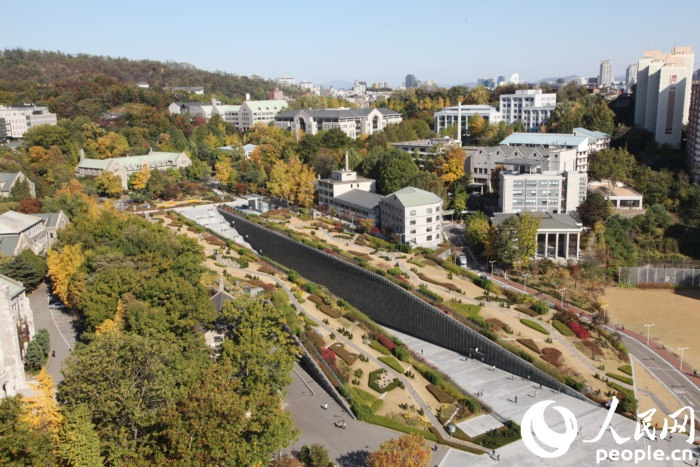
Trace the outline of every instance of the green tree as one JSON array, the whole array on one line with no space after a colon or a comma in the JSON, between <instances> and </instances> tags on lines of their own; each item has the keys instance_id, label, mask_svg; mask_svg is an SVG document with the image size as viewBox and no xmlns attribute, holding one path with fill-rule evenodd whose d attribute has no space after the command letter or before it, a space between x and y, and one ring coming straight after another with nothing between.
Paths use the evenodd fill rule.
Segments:
<instances>
[{"instance_id":1,"label":"green tree","mask_svg":"<svg viewBox=\"0 0 700 467\"><path fill-rule=\"evenodd\" d=\"M74 466L94 466L98 467L103 465L103 459L100 452L100 441L90 417L90 411L87 406L81 404L76 406L69 410L64 411L65 419L63 424L58 434L58 455L65 465Z\"/></svg>"},{"instance_id":2,"label":"green tree","mask_svg":"<svg viewBox=\"0 0 700 467\"><path fill-rule=\"evenodd\" d=\"M592 193L576 208L583 224L587 227L592 227L597 221L606 221L612 213L612 208L611 204L604 196L599 193Z\"/></svg>"},{"instance_id":3,"label":"green tree","mask_svg":"<svg viewBox=\"0 0 700 467\"><path fill-rule=\"evenodd\" d=\"M251 393L243 390L241 382L236 376L237 370L228 358L223 358L208 369L178 407L171 409L166 417L168 428L167 433L168 455L176 462L183 460L196 465L266 465L274 453L295 440L298 434L294 428L294 423L290 416L281 409L279 395L273 391L255 391Z\"/></svg>"},{"instance_id":4,"label":"green tree","mask_svg":"<svg viewBox=\"0 0 700 467\"><path fill-rule=\"evenodd\" d=\"M44 364L46 359L46 355L44 354L43 349L40 343L34 339L29 342L24 360L24 364L25 368L29 371L36 371L40 369Z\"/></svg>"},{"instance_id":5,"label":"green tree","mask_svg":"<svg viewBox=\"0 0 700 467\"><path fill-rule=\"evenodd\" d=\"M25 418L25 409L20 396L0 398L0 465L33 465L50 466L57 465L52 453L53 444L49 435L32 428Z\"/></svg>"},{"instance_id":6,"label":"green tree","mask_svg":"<svg viewBox=\"0 0 700 467\"><path fill-rule=\"evenodd\" d=\"M63 372L65 378L58 390L57 400L69 410L82 404L89 408L91 418L102 444L108 463L143 463L152 458L158 449L157 444L164 431L162 415L184 397L185 392L206 361L206 355L200 350L185 353L174 343L127 333L123 334L108 334L97 337L88 344L77 348L65 361Z\"/></svg>"},{"instance_id":7,"label":"green tree","mask_svg":"<svg viewBox=\"0 0 700 467\"><path fill-rule=\"evenodd\" d=\"M285 318L284 313L265 301L241 297L226 303L222 311L222 320L228 324L228 330L222 348L222 357L230 359L246 391L281 390L289 384L291 370L297 356L297 349L288 333L284 329Z\"/></svg>"},{"instance_id":8,"label":"green tree","mask_svg":"<svg viewBox=\"0 0 700 467\"><path fill-rule=\"evenodd\" d=\"M59 148L66 153L69 149L68 145L70 136L70 134L66 129L59 125L40 125L29 129L24 133L23 138L24 145L27 149L33 146L40 146L47 150L54 146L60 147Z\"/></svg>"},{"instance_id":9,"label":"green tree","mask_svg":"<svg viewBox=\"0 0 700 467\"><path fill-rule=\"evenodd\" d=\"M46 260L29 249L25 249L18 255L12 258L11 260L0 265L0 274L3 274L22 283L28 291L32 291L43 281L47 274L47 269Z\"/></svg>"},{"instance_id":10,"label":"green tree","mask_svg":"<svg viewBox=\"0 0 700 467\"><path fill-rule=\"evenodd\" d=\"M10 195L9 200L19 202L27 198L31 198L32 196L29 184L27 180L23 180L20 182L15 184L10 191Z\"/></svg>"},{"instance_id":11,"label":"green tree","mask_svg":"<svg viewBox=\"0 0 700 467\"><path fill-rule=\"evenodd\" d=\"M331 464L329 455L327 449L321 445L317 444L312 444L310 447L306 445L302 446L299 458L310 467L329 467Z\"/></svg>"},{"instance_id":12,"label":"green tree","mask_svg":"<svg viewBox=\"0 0 700 467\"><path fill-rule=\"evenodd\" d=\"M441 197L446 204L448 200L448 192L442 179L436 174L432 172L420 171L414 175L409 182L410 185L420 189L432 192Z\"/></svg>"},{"instance_id":13,"label":"green tree","mask_svg":"<svg viewBox=\"0 0 700 467\"><path fill-rule=\"evenodd\" d=\"M483 212L479 211L466 216L465 221L466 236L471 247L478 253L483 252L488 241L488 238L490 234L490 224L486 215Z\"/></svg>"},{"instance_id":14,"label":"green tree","mask_svg":"<svg viewBox=\"0 0 700 467\"><path fill-rule=\"evenodd\" d=\"M527 213L510 216L506 219L492 231L491 235L489 252L491 257L495 258L498 262L509 267L528 263L529 259L533 257L536 251L537 243L537 229L539 228L540 218Z\"/></svg>"},{"instance_id":15,"label":"green tree","mask_svg":"<svg viewBox=\"0 0 700 467\"><path fill-rule=\"evenodd\" d=\"M600 180L607 179L613 181L621 181L626 183L630 182L637 166L637 162L633 155L623 148L611 148L598 151L589 156L589 174L591 178Z\"/></svg>"},{"instance_id":16,"label":"green tree","mask_svg":"<svg viewBox=\"0 0 700 467\"><path fill-rule=\"evenodd\" d=\"M419 170L412 158L408 153L395 149L389 149L384 156L379 161L376 168L377 191L382 194L388 194L398 190L407 186L412 178L417 174Z\"/></svg>"}]
</instances>

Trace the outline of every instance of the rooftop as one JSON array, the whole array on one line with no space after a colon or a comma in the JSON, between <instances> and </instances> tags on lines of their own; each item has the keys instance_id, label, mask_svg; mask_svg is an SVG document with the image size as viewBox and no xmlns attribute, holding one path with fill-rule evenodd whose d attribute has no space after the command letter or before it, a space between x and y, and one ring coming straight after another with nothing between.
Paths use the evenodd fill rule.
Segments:
<instances>
[{"instance_id":1,"label":"rooftop","mask_svg":"<svg viewBox=\"0 0 700 467\"><path fill-rule=\"evenodd\" d=\"M528 215L540 218L540 226L538 231L567 230L572 231L570 230L582 231L582 224L568 214L542 213L527 213ZM524 214L518 213L496 213L491 219L492 225L497 226L504 222L505 220L514 216L521 216Z\"/></svg>"},{"instance_id":2,"label":"rooftop","mask_svg":"<svg viewBox=\"0 0 700 467\"><path fill-rule=\"evenodd\" d=\"M20 233L38 223L43 221L43 219L34 216L13 211L8 211L0 215L0 235L11 235Z\"/></svg>"},{"instance_id":3,"label":"rooftop","mask_svg":"<svg viewBox=\"0 0 700 467\"><path fill-rule=\"evenodd\" d=\"M290 110L280 113L277 117L278 119L293 118L302 113L314 119L333 119L348 118L367 117L375 108L338 108L336 109L312 109ZM376 108L383 115L400 115L399 113L387 108Z\"/></svg>"},{"instance_id":4,"label":"rooftop","mask_svg":"<svg viewBox=\"0 0 700 467\"><path fill-rule=\"evenodd\" d=\"M18 176L19 172L12 173L0 173L0 191L9 192L12 184L16 177Z\"/></svg>"},{"instance_id":5,"label":"rooftop","mask_svg":"<svg viewBox=\"0 0 700 467\"><path fill-rule=\"evenodd\" d=\"M256 101L253 100L249 101L245 101L244 104L254 112L271 111L279 111L282 109L287 108L288 104L286 100L262 100Z\"/></svg>"},{"instance_id":6,"label":"rooftop","mask_svg":"<svg viewBox=\"0 0 700 467\"><path fill-rule=\"evenodd\" d=\"M4 275L0 274L0 284L4 285L9 287L10 297L11 299L18 295L25 290L25 289L22 283L14 280Z\"/></svg>"},{"instance_id":7,"label":"rooftop","mask_svg":"<svg viewBox=\"0 0 700 467\"><path fill-rule=\"evenodd\" d=\"M335 199L343 202L343 203L369 210L371 210L377 207L384 196L377 194L357 189L353 189L335 198Z\"/></svg>"},{"instance_id":8,"label":"rooftop","mask_svg":"<svg viewBox=\"0 0 700 467\"><path fill-rule=\"evenodd\" d=\"M547 133L539 133L515 132L504 139L500 144L511 145L532 145L555 146L578 146L583 143L588 141L589 136L578 136L571 134Z\"/></svg>"},{"instance_id":9,"label":"rooftop","mask_svg":"<svg viewBox=\"0 0 700 467\"><path fill-rule=\"evenodd\" d=\"M431 192L413 187L409 186L401 189L387 196L387 198L394 196L406 207L412 207L438 203L442 201L442 198Z\"/></svg>"},{"instance_id":10,"label":"rooftop","mask_svg":"<svg viewBox=\"0 0 700 467\"><path fill-rule=\"evenodd\" d=\"M578 127L573 129L574 134L579 134L590 137L596 139L603 139L610 138L609 134L598 131L585 129L585 128Z\"/></svg>"},{"instance_id":11,"label":"rooftop","mask_svg":"<svg viewBox=\"0 0 700 467\"><path fill-rule=\"evenodd\" d=\"M145 155L130 156L107 159L91 159L85 158L78 163L78 168L105 169L110 163L115 162L123 166L128 170L137 170L145 164L152 168L169 165L174 163L176 159L185 153L159 152L152 152Z\"/></svg>"},{"instance_id":12,"label":"rooftop","mask_svg":"<svg viewBox=\"0 0 700 467\"><path fill-rule=\"evenodd\" d=\"M638 197L641 199L643 195L620 182L614 182L607 180L600 181L591 181L588 186L591 191L599 193L604 196Z\"/></svg>"}]
</instances>

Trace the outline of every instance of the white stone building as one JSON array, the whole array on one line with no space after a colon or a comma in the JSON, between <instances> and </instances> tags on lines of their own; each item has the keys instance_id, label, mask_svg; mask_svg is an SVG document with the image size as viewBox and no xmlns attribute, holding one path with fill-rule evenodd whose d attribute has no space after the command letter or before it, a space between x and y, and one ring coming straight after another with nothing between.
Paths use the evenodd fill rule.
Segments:
<instances>
[{"instance_id":1,"label":"white stone building","mask_svg":"<svg viewBox=\"0 0 700 467\"><path fill-rule=\"evenodd\" d=\"M588 188L589 193L598 193L611 202L614 210L630 211L628 210L639 211L643 210L643 195L627 186L621 182L615 182L608 180L603 180L599 181L589 181Z\"/></svg>"},{"instance_id":2,"label":"white stone building","mask_svg":"<svg viewBox=\"0 0 700 467\"><path fill-rule=\"evenodd\" d=\"M442 214L443 200L434 193L412 187L406 187L384 197L380 203L381 228L389 234L396 234L402 242L417 247L435 248L442 242Z\"/></svg>"},{"instance_id":3,"label":"white stone building","mask_svg":"<svg viewBox=\"0 0 700 467\"><path fill-rule=\"evenodd\" d=\"M637 84L635 99L635 125L653 133L658 144L668 144L677 149L681 144L682 126L688 122L690 104L691 84L693 73L694 55L690 47L674 47L670 54L665 54L658 51L645 51L642 59L638 61Z\"/></svg>"},{"instance_id":4,"label":"white stone building","mask_svg":"<svg viewBox=\"0 0 700 467\"><path fill-rule=\"evenodd\" d=\"M26 214L13 211L8 211L0 215L0 254L8 256L15 256L28 248L36 254L44 254L56 239L57 231L69 223L68 217L61 211L57 213L46 213Z\"/></svg>"},{"instance_id":5,"label":"white stone building","mask_svg":"<svg viewBox=\"0 0 700 467\"><path fill-rule=\"evenodd\" d=\"M552 148L541 146L515 146L502 145L493 147L468 147L467 152L467 157L465 161L465 173L469 173L472 179L471 188L478 188L480 192L492 192L492 172L497 168L501 169L511 167L516 163L521 164L525 163L540 164L543 170L559 172L576 170L576 153L574 149L560 148L556 147Z\"/></svg>"},{"instance_id":6,"label":"white stone building","mask_svg":"<svg viewBox=\"0 0 700 467\"><path fill-rule=\"evenodd\" d=\"M356 108L352 109L344 108L337 109L313 109L291 110L278 114L275 118L275 125L280 128L289 130L296 134L301 131L307 134L316 134L321 130L328 130L337 128L344 132L349 138L355 139L361 135L369 135L384 130L389 124L399 124L402 120L401 114L386 108Z\"/></svg>"},{"instance_id":7,"label":"white stone building","mask_svg":"<svg viewBox=\"0 0 700 467\"><path fill-rule=\"evenodd\" d=\"M543 93L541 89L527 89L525 90L516 90L514 94L502 94L499 99L499 110L505 122L509 124L513 124L517 121L522 121L528 131L538 131L542 124L546 122L556 106L556 93Z\"/></svg>"},{"instance_id":8,"label":"white stone building","mask_svg":"<svg viewBox=\"0 0 700 467\"><path fill-rule=\"evenodd\" d=\"M434 126L435 132L439 134L442 129L460 126L462 135L466 134L468 121L473 115L480 115L487 123L494 124L498 124L503 118L502 114L494 107L486 105L462 105L447 107L434 113ZM458 125L460 118L461 113L461 125Z\"/></svg>"},{"instance_id":9,"label":"white stone building","mask_svg":"<svg viewBox=\"0 0 700 467\"><path fill-rule=\"evenodd\" d=\"M588 157L592 152L609 147L610 135L600 132L595 132L581 128L576 128L574 134L544 133L524 133L516 132L511 134L500 143L501 145L534 147L537 146L543 146L547 148L563 148L576 150L576 170L583 171L588 171Z\"/></svg>"},{"instance_id":10,"label":"white stone building","mask_svg":"<svg viewBox=\"0 0 700 467\"><path fill-rule=\"evenodd\" d=\"M158 170L179 169L192 165L191 159L184 152L180 153L160 152L150 152L146 155L131 156L107 159L92 159L84 158L81 152L80 161L76 169L77 176L98 176L106 171L111 172L119 176L122 181L122 186L124 190L128 189L128 179L130 175L146 167L152 170Z\"/></svg>"},{"instance_id":11,"label":"white stone building","mask_svg":"<svg viewBox=\"0 0 700 467\"><path fill-rule=\"evenodd\" d=\"M0 398L15 395L25 389L26 384L23 360L28 343L35 334L33 313L23 285L3 275L0 275Z\"/></svg>"},{"instance_id":12,"label":"white stone building","mask_svg":"<svg viewBox=\"0 0 700 467\"><path fill-rule=\"evenodd\" d=\"M256 124L261 123L266 125L274 121L277 114L288 107L287 101L283 100L268 100L254 101L248 100L243 102L239 110L239 124L238 128L242 130L247 130Z\"/></svg>"},{"instance_id":13,"label":"white stone building","mask_svg":"<svg viewBox=\"0 0 700 467\"><path fill-rule=\"evenodd\" d=\"M7 107L0 105L0 139L8 138L13 139L22 138L25 132L31 128L41 125L56 125L57 121L57 115L49 112L47 107L43 107L32 105L13 106Z\"/></svg>"},{"instance_id":14,"label":"white stone building","mask_svg":"<svg viewBox=\"0 0 700 467\"><path fill-rule=\"evenodd\" d=\"M36 197L35 184L30 180L21 172L16 172L12 173L0 173L0 197L6 198L11 196L13 187L26 181L29 189L29 193L31 197Z\"/></svg>"},{"instance_id":15,"label":"white stone building","mask_svg":"<svg viewBox=\"0 0 700 467\"><path fill-rule=\"evenodd\" d=\"M427 159L434 157L447 151L448 149L456 147L463 147L460 140L447 137L436 137L434 138L390 143L392 147L405 151L411 154L416 162L422 169Z\"/></svg>"},{"instance_id":16,"label":"white stone building","mask_svg":"<svg viewBox=\"0 0 700 467\"><path fill-rule=\"evenodd\" d=\"M585 200L587 191L587 176L586 172L568 171L561 172L553 171L542 171L540 164L524 160L522 165L514 164L510 166L511 170L504 170L499 173L499 209L501 213L541 212L558 213L566 213L573 212Z\"/></svg>"},{"instance_id":17,"label":"white stone building","mask_svg":"<svg viewBox=\"0 0 700 467\"><path fill-rule=\"evenodd\" d=\"M564 262L569 260L576 261L580 260L580 235L583 230L583 225L567 214L535 213L534 215L540 217L540 225L537 231L537 242L536 257L549 259ZM520 214L495 214L491 219L492 224L497 227L507 219L513 216L517 216Z\"/></svg>"}]
</instances>

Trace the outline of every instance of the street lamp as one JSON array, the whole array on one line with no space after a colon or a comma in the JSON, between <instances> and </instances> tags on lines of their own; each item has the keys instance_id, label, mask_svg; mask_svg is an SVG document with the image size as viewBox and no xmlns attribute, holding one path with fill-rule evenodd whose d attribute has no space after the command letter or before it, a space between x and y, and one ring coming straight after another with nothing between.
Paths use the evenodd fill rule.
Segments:
<instances>
[{"instance_id":1,"label":"street lamp","mask_svg":"<svg viewBox=\"0 0 700 467\"><path fill-rule=\"evenodd\" d=\"M527 275L528 277L529 273L524 273L523 277L524 281L523 286L523 291L526 292L526 285Z\"/></svg>"},{"instance_id":2,"label":"street lamp","mask_svg":"<svg viewBox=\"0 0 700 467\"><path fill-rule=\"evenodd\" d=\"M603 311L604 315L604 323L606 320L606 309L608 306L608 304L604 304L606 305L601 305L601 310Z\"/></svg>"},{"instance_id":3,"label":"street lamp","mask_svg":"<svg viewBox=\"0 0 700 467\"><path fill-rule=\"evenodd\" d=\"M496 260L490 260L489 262L491 266L491 274L493 277L494 271L493 273L494 269L494 264Z\"/></svg>"},{"instance_id":4,"label":"street lamp","mask_svg":"<svg viewBox=\"0 0 700 467\"><path fill-rule=\"evenodd\" d=\"M647 341L647 346L649 346L650 338L650 331L651 327L655 326L655 324L651 323L653 324L644 324L645 328L646 326L648 330Z\"/></svg>"},{"instance_id":5,"label":"street lamp","mask_svg":"<svg viewBox=\"0 0 700 467\"><path fill-rule=\"evenodd\" d=\"M681 351L680 362L680 366L679 368L682 374L683 357L684 351L689 349L687 348L689 347L682 347L684 348L679 348L677 349Z\"/></svg>"},{"instance_id":6,"label":"street lamp","mask_svg":"<svg viewBox=\"0 0 700 467\"><path fill-rule=\"evenodd\" d=\"M561 308L564 308L564 293L566 290L566 288L563 288L559 289L561 295L560 298L560 304Z\"/></svg>"}]
</instances>

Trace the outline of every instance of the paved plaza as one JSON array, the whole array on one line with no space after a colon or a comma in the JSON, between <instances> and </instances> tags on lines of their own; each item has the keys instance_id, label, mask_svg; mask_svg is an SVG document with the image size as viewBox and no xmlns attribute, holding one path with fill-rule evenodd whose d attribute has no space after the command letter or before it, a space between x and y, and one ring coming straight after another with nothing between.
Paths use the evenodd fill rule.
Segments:
<instances>
[{"instance_id":1,"label":"paved plaza","mask_svg":"<svg viewBox=\"0 0 700 467\"><path fill-rule=\"evenodd\" d=\"M589 402L571 397L471 359L454 352L398 332L388 330L400 339L411 349L451 378L458 385L470 393L482 392L481 400L499 416L521 424L524 412L537 402L551 400L555 403L544 412L545 423L554 431L563 432L564 422L561 416L553 407L562 406L569 409L575 415L580 431L567 453L561 457L549 460L538 457L529 451L522 440L507 445L497 450L502 465L528 467L541 466L596 465L597 450L653 450L662 449L667 457L675 449L692 449L691 445L686 443L687 435L675 435L671 441L665 440L650 441L647 437L635 442L633 438L623 444L617 445L610 431L606 431L598 442L586 443L582 442L596 437L604 424L608 411ZM489 466L495 464L496 460L487 455L479 456L451 449L439 465L443 467L462 466ZM611 426L621 437L634 437L636 423L619 415L613 415ZM682 466L695 464L694 457L692 461L670 460L657 461L647 460L639 463L618 461L614 465ZM605 459L600 465L608 465L614 463Z\"/></svg>"}]
</instances>

